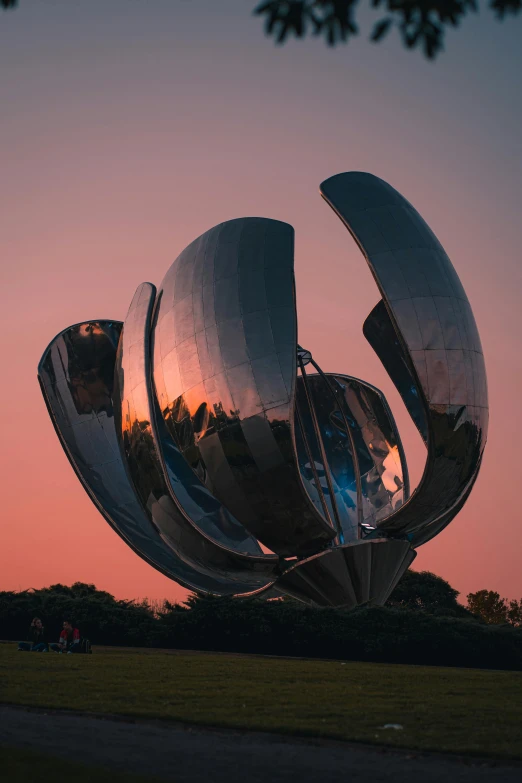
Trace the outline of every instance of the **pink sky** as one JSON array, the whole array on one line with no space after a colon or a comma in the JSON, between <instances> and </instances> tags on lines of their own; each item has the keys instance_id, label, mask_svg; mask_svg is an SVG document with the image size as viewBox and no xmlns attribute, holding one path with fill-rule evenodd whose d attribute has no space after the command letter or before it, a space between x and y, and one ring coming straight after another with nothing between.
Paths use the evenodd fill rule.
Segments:
<instances>
[{"instance_id":1,"label":"pink sky","mask_svg":"<svg viewBox=\"0 0 522 783\"><path fill-rule=\"evenodd\" d=\"M402 404L360 330L379 295L364 261L343 226L317 195L320 181L343 170L367 170L388 181L413 203L435 231L456 267L472 303L485 351L491 406L490 435L479 480L465 508L443 533L420 549L415 568L435 571L464 593L487 587L509 597L521 597L522 525L518 506L522 303L520 204L522 200L522 99L513 60L518 57L516 21L510 27L474 21L448 40L448 51L434 66L392 42L376 47L361 39L336 52L309 41L275 49L245 10L245 0L224 0L220 14L209 0L139 4L126 0L72 4L62 0L46 4L25 0L18 11L0 16L0 104L3 108L0 155L3 197L0 218L2 258L2 400L0 589L21 589L77 580L92 582L120 597L182 598L185 592L135 556L101 518L76 479L55 436L36 382L36 368L43 350L56 333L76 321L95 318L123 319L137 284L147 280L158 285L171 262L192 239L220 221L249 214L289 221L296 230L296 271L300 343L310 349L324 370L353 374L379 386L388 396L403 436L413 482L422 475L424 450Z\"/></svg>"}]
</instances>

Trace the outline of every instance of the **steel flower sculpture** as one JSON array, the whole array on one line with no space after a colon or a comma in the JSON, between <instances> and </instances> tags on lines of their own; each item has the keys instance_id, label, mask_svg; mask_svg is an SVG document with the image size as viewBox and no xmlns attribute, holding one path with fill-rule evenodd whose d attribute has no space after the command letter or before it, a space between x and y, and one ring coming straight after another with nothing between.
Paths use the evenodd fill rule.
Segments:
<instances>
[{"instance_id":1,"label":"steel flower sculpture","mask_svg":"<svg viewBox=\"0 0 522 783\"><path fill-rule=\"evenodd\" d=\"M397 428L383 394L372 385L344 374L323 372L308 351L298 345L293 263L293 229L285 223L261 218L243 218L216 225L188 246L170 267L158 292L150 282L139 285L124 322L102 320L79 323L61 332L46 349L39 366L40 383L54 426L73 468L96 506L116 532L151 565L191 590L222 595L288 594L314 604L344 606L384 602L415 555L415 549L441 531L464 505L477 476L487 435L487 389L483 356L474 317L459 278L438 240L412 206L388 184L367 173L346 173L325 180L320 191L359 244L383 297L365 321L363 331L395 384L427 447L426 470L417 488L410 496L406 463Z\"/></svg>"}]
</instances>

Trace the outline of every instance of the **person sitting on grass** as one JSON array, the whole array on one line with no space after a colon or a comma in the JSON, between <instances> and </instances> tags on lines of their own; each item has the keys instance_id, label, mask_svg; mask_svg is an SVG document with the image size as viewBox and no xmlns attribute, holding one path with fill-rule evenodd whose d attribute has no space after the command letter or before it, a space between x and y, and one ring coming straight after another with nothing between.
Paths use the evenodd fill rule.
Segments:
<instances>
[{"instance_id":1,"label":"person sitting on grass","mask_svg":"<svg viewBox=\"0 0 522 783\"><path fill-rule=\"evenodd\" d=\"M29 630L26 642L20 642L18 646L18 651L23 651L48 652L48 646L46 633L42 622L40 618L36 617L32 620Z\"/></svg>"},{"instance_id":2,"label":"person sitting on grass","mask_svg":"<svg viewBox=\"0 0 522 783\"><path fill-rule=\"evenodd\" d=\"M78 629L73 627L72 622L67 618L63 623L63 629L60 635L58 644L53 643L49 646L53 651L61 653L80 653L80 633Z\"/></svg>"}]
</instances>

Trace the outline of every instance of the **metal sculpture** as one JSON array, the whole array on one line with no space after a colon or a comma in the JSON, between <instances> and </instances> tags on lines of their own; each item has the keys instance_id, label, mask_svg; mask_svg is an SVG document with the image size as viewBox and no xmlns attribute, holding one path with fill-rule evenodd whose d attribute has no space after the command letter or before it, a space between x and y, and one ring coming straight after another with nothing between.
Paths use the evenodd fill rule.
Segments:
<instances>
[{"instance_id":1,"label":"metal sculpture","mask_svg":"<svg viewBox=\"0 0 522 783\"><path fill-rule=\"evenodd\" d=\"M397 388L427 447L426 470L416 490L410 495L406 463L398 431L383 394L370 384L349 376L323 372L308 351L298 345L293 262L293 228L281 222L259 218L243 218L222 223L192 242L170 267L158 293L150 282L139 285L124 322L90 321L67 328L50 343L39 365L39 380L55 430L84 488L114 530L146 561L182 585L196 592L240 596L288 594L312 604L342 606L384 603L422 544L442 530L463 506L477 477L487 434L487 389L483 355L471 308L453 266L435 236L411 205L387 183L365 172L335 175L321 185L322 196L342 219L364 253L382 296L362 328Z\"/></svg>"}]
</instances>

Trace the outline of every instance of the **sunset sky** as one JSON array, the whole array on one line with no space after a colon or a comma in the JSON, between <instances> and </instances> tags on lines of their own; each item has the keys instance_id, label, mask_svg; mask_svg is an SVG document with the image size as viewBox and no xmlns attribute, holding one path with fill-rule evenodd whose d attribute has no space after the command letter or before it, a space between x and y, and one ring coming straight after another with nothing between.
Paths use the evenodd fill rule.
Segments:
<instances>
[{"instance_id":1,"label":"sunset sky","mask_svg":"<svg viewBox=\"0 0 522 783\"><path fill-rule=\"evenodd\" d=\"M520 475L522 354L522 92L520 88L522 19L497 24L486 11L447 36L446 50L434 64L402 48L395 34L378 46L366 41L371 14L361 16L362 35L347 46L332 50L313 38L276 48L250 13L256 0L21 0L17 11L0 13L0 101L2 386L0 590L22 589L54 583L92 582L120 597L183 598L185 591L140 560L107 525L79 484L55 435L37 384L36 369L43 350L58 331L80 320L124 317L137 285L146 280L158 285L172 261L196 236L225 219L259 215L292 223L296 232L296 277L300 343L310 349L323 369L361 377L386 392L405 443L413 484L421 477L425 455L420 439L382 367L362 335L362 322L380 297L365 262L344 227L318 195L319 182L341 171L364 170L387 180L417 208L440 239L458 271L472 305L484 347L491 408L489 439L479 479L464 509L444 532L420 549L414 568L433 570L465 594L486 587L513 599L522 597L522 532Z\"/></svg>"}]
</instances>

